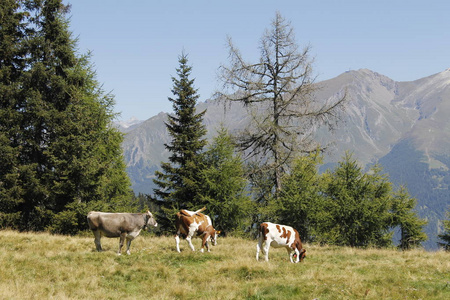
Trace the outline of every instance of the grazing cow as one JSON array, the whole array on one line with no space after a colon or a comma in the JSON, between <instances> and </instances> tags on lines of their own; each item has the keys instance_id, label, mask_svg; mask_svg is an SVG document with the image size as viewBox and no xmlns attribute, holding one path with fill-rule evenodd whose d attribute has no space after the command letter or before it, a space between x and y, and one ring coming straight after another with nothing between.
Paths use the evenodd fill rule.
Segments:
<instances>
[{"instance_id":1,"label":"grazing cow","mask_svg":"<svg viewBox=\"0 0 450 300\"><path fill-rule=\"evenodd\" d=\"M289 256L291 262L294 263L293 258L296 258L295 263L302 262L306 254L306 250L302 248L301 240L298 231L293 228L289 226L276 224L268 222L265 222L260 225L259 237L259 241L257 245L256 260L259 260L259 253L261 249L265 257L265 261L268 261L268 257L269 251L270 246L277 248L284 247L287 249ZM265 240L265 246L262 245Z\"/></svg>"},{"instance_id":2,"label":"grazing cow","mask_svg":"<svg viewBox=\"0 0 450 300\"><path fill-rule=\"evenodd\" d=\"M194 212L186 210L180 210L176 215L176 229L177 231L175 236L177 251L180 252L179 244L180 238L179 239L180 233L184 235L192 251L195 251L194 247L191 241L191 239L194 235L198 237L202 238L202 246L200 251L204 253L204 247L206 246L208 252L210 252L209 241L215 246L217 243L217 237L220 233L220 231L217 231L213 228L210 216L200 213L206 209L205 207L201 209Z\"/></svg>"},{"instance_id":3,"label":"grazing cow","mask_svg":"<svg viewBox=\"0 0 450 300\"><path fill-rule=\"evenodd\" d=\"M102 235L109 238L120 237L118 255L121 255L121 249L123 246L125 239L127 240L127 254L130 255L130 245L132 240L138 236L141 230L146 228L150 232L150 226L157 226L157 223L150 211L146 213L109 213L90 211L87 216L88 223L90 228L93 232L95 239L94 241L96 246L97 251L102 251L102 248L100 240Z\"/></svg>"}]
</instances>

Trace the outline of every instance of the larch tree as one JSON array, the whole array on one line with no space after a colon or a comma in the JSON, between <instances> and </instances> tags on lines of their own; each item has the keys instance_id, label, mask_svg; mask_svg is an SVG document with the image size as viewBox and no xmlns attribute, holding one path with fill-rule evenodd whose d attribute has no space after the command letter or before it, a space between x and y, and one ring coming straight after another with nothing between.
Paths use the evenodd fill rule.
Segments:
<instances>
[{"instance_id":1,"label":"larch tree","mask_svg":"<svg viewBox=\"0 0 450 300\"><path fill-rule=\"evenodd\" d=\"M238 141L241 148L249 157L260 160L257 170L266 174L270 174L272 183L272 192L276 195L282 188L281 176L287 171L292 160L300 153L307 153L315 150L317 146L314 140L314 134L320 125L327 125L331 130L338 119L339 110L344 106L345 95L325 101L318 101L314 97L315 89L312 64L309 45L301 50L295 40L293 27L277 12L271 28L267 30L260 40L260 60L253 63L247 62L229 38L228 43L230 62L229 66L221 66L219 73L219 78L223 84L223 90L217 93L217 99L242 103L247 109L251 120L249 126L240 132Z\"/></svg>"},{"instance_id":2,"label":"larch tree","mask_svg":"<svg viewBox=\"0 0 450 300\"><path fill-rule=\"evenodd\" d=\"M274 208L269 210L274 211L275 221L282 224L288 224L298 230L301 237L302 241L307 242L315 241L315 237L321 233L318 230L318 224L324 224L328 218L328 210L326 206L326 200L322 195L322 181L318 171L318 166L322 160L319 151L314 153L296 158L294 162L290 173L282 177L283 188L278 199L272 203Z\"/></svg>"},{"instance_id":3,"label":"larch tree","mask_svg":"<svg viewBox=\"0 0 450 300\"><path fill-rule=\"evenodd\" d=\"M398 247L403 250L406 250L419 247L421 243L427 240L427 235L424 233L423 228L427 223L427 221L419 218L415 209L417 202L415 198L410 197L406 188L403 185L398 191L393 194L391 211L393 224L391 225L400 227L400 238Z\"/></svg>"},{"instance_id":4,"label":"larch tree","mask_svg":"<svg viewBox=\"0 0 450 300\"><path fill-rule=\"evenodd\" d=\"M372 167L370 173L365 173L351 154L347 153L333 172L328 172L323 175L323 182L324 186L322 195L326 198L325 208L328 212L328 219L319 224L322 240L327 243L357 247L377 246L382 247L392 244L391 220L392 216L390 213L392 185L388 180L386 175L381 174L381 169L377 166Z\"/></svg>"},{"instance_id":5,"label":"larch tree","mask_svg":"<svg viewBox=\"0 0 450 300\"><path fill-rule=\"evenodd\" d=\"M219 228L225 235L230 233L237 234L242 234L250 227L251 223L248 217L254 209L254 204L248 194L247 187L248 182L245 178L245 172L244 163L240 155L235 153L235 147L232 137L224 127L219 129L218 134L211 142L204 154L204 167L202 171L202 179L201 194L202 200L205 204L216 228Z\"/></svg>"},{"instance_id":6,"label":"larch tree","mask_svg":"<svg viewBox=\"0 0 450 300\"><path fill-rule=\"evenodd\" d=\"M172 77L173 85L172 91L174 98L169 97L169 101L172 102L174 113L168 117L166 124L169 133L172 139L170 143L165 144L166 149L170 152L169 161L161 164L162 171L155 172L156 177L153 182L160 188L154 189L156 200L162 210L159 223L168 228L173 222L175 214L179 209L188 209L201 208L202 202L200 195L202 160L203 147L208 143L204 137L206 133L206 128L202 123L205 112L196 113L196 106L199 95L194 86L194 79L190 79L192 67L188 65L188 60L187 55L183 53L179 58L179 68L176 69L178 77Z\"/></svg>"}]
</instances>

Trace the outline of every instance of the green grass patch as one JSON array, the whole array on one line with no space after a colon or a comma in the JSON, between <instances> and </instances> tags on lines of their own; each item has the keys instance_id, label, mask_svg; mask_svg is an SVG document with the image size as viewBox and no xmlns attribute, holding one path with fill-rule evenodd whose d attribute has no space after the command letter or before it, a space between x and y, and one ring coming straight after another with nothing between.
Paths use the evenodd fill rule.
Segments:
<instances>
[{"instance_id":1,"label":"green grass patch","mask_svg":"<svg viewBox=\"0 0 450 300\"><path fill-rule=\"evenodd\" d=\"M403 252L391 249L358 249L343 247L321 247L313 245L306 245L308 255L303 263L291 264L284 249L270 249L269 262L255 261L256 241L229 237L220 240L210 253L191 252L185 243L181 253L176 252L174 238L168 237L140 236L131 243L131 255L117 256L118 239L102 239L106 252L96 253L93 237L80 236L76 237L59 236L42 233L20 233L13 231L0 231L0 262L2 269L0 276L0 299L310 299L450 299L450 252L427 252L419 250ZM192 242L198 250L201 243L198 239Z\"/></svg>"}]
</instances>

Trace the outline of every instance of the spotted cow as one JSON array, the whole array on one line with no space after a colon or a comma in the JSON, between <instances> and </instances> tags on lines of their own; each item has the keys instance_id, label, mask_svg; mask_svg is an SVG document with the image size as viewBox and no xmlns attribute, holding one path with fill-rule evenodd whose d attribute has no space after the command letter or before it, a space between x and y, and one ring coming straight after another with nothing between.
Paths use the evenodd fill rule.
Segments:
<instances>
[{"instance_id":1,"label":"spotted cow","mask_svg":"<svg viewBox=\"0 0 450 300\"><path fill-rule=\"evenodd\" d=\"M269 222L265 222L260 225L259 234L259 241L257 245L256 260L259 260L259 253L261 249L265 257L265 261L268 261L268 257L269 251L270 246L277 248L283 247L287 249L290 260L293 263L297 263L302 261L306 255L306 250L302 248L302 243L298 231L293 228L289 226L271 223Z\"/></svg>"},{"instance_id":2,"label":"spotted cow","mask_svg":"<svg viewBox=\"0 0 450 300\"><path fill-rule=\"evenodd\" d=\"M208 252L210 252L209 240L215 246L217 243L217 237L220 233L220 231L216 231L213 227L210 217L202 213L200 213L206 209L205 207L195 212L183 209L176 214L176 233L175 238L177 251L180 252L179 242L180 240L179 236L181 235L185 236L186 240L188 243L192 251L195 251L194 247L191 241L192 237L200 237L202 240L202 246L200 251L204 253L204 247L206 246Z\"/></svg>"}]
</instances>

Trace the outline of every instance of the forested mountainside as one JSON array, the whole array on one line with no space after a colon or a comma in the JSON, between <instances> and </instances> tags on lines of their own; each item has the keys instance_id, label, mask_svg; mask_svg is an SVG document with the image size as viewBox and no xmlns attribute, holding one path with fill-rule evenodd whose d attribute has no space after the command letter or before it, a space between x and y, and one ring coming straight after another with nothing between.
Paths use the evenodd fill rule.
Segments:
<instances>
[{"instance_id":1,"label":"forested mountainside","mask_svg":"<svg viewBox=\"0 0 450 300\"><path fill-rule=\"evenodd\" d=\"M330 145L324 159L325 163L322 169L331 167L340 160L346 151L350 151L362 166L369 166L379 162L393 183L406 185L411 195L419 200L417 208L420 216L429 219L426 231L430 238L425 245L429 250L435 248L441 220L445 219L445 211L450 204L450 118L450 69L428 77L409 82L397 82L385 76L366 69L355 71L348 71L335 78L317 83L319 88L315 96L317 99L324 100L341 95L346 91L348 102L338 129L332 134L319 130L317 139L323 145ZM136 193L152 193L154 172L169 155L163 144L170 141L165 125L167 114L161 113L127 130L123 146L127 169ZM247 121L244 109L238 104L230 105L213 101L205 101L198 104L197 111L207 110L204 119L208 132L208 138L213 137L220 126L224 124L231 132L245 126Z\"/></svg>"}]
</instances>

